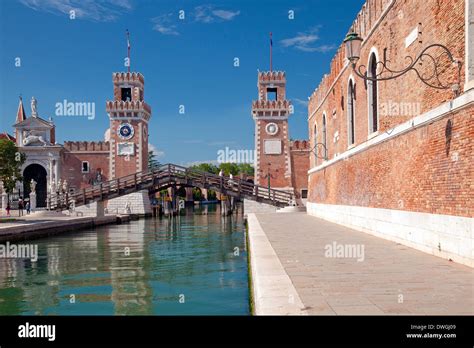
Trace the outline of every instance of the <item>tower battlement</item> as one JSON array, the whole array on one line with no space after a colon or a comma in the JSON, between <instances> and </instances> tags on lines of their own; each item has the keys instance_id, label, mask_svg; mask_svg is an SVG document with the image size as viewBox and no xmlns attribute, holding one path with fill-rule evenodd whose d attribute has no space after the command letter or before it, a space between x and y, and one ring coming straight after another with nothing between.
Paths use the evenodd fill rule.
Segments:
<instances>
[{"instance_id":1,"label":"tower battlement","mask_svg":"<svg viewBox=\"0 0 474 348\"><path fill-rule=\"evenodd\" d=\"M125 82L134 83L139 83L144 84L144 77L141 73L137 72L115 72L112 74L113 78L113 82L116 83L121 83Z\"/></svg>"},{"instance_id":2,"label":"tower battlement","mask_svg":"<svg viewBox=\"0 0 474 348\"><path fill-rule=\"evenodd\" d=\"M310 142L307 140L292 140L294 141L290 141L290 150L293 151L309 151L310 149Z\"/></svg>"},{"instance_id":3,"label":"tower battlement","mask_svg":"<svg viewBox=\"0 0 474 348\"><path fill-rule=\"evenodd\" d=\"M143 112L145 120L149 120L151 115L151 108L146 102L137 100L133 101L113 100L115 101L106 101L106 112L109 113L110 117L121 117L125 118L130 117L127 113Z\"/></svg>"},{"instance_id":4,"label":"tower battlement","mask_svg":"<svg viewBox=\"0 0 474 348\"><path fill-rule=\"evenodd\" d=\"M263 72L259 72L258 77L258 83L286 83L286 73L283 71L265 71Z\"/></svg>"},{"instance_id":5,"label":"tower battlement","mask_svg":"<svg viewBox=\"0 0 474 348\"><path fill-rule=\"evenodd\" d=\"M108 151L109 151L109 146L110 146L109 142L99 141L65 141L64 144L64 149L71 152L77 151L98 152L103 151L101 152Z\"/></svg>"},{"instance_id":6,"label":"tower battlement","mask_svg":"<svg viewBox=\"0 0 474 348\"><path fill-rule=\"evenodd\" d=\"M291 102L286 99L286 75L284 71L267 71L258 73L258 79L257 83L259 100L252 102L252 113L253 117L269 117L267 116L285 117L289 116L291 109Z\"/></svg>"}]
</instances>

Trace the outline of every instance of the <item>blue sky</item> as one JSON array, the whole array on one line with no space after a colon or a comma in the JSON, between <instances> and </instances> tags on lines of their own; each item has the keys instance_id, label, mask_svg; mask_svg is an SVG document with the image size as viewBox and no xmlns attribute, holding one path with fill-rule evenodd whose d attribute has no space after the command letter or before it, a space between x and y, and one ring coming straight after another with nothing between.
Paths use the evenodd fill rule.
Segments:
<instances>
[{"instance_id":1,"label":"blue sky","mask_svg":"<svg viewBox=\"0 0 474 348\"><path fill-rule=\"evenodd\" d=\"M112 72L125 71L126 44L125 29L129 28L132 48L131 59L132 71L140 71L145 77L145 99L154 112L149 126L150 142L156 150L160 161L182 164L216 160L218 149L253 149L254 123L250 113L252 100L257 99L257 69L269 70L269 32L273 32L273 69L287 71L287 96L295 105L295 112L290 119L290 136L295 139L308 138L306 100L329 68L329 63L364 1L360 0L309 0L295 1L261 0L221 1L217 2L161 0L1 0L0 8L0 130L11 132L18 104L18 97L21 93L29 116L31 95L37 98L39 115L46 119L52 116L57 127L57 141L61 143L66 140L101 140L109 124L104 101L112 99ZM55 104L64 100L75 102L95 102L96 118L55 116ZM70 9L75 9L76 19L70 19ZM179 114L179 105L185 105L185 114ZM16 58L21 58L21 67L15 67ZM233 67L236 56L241 66ZM289 11L294 11L294 19L289 19ZM180 10L184 11L184 19L179 18Z\"/></svg>"}]
</instances>

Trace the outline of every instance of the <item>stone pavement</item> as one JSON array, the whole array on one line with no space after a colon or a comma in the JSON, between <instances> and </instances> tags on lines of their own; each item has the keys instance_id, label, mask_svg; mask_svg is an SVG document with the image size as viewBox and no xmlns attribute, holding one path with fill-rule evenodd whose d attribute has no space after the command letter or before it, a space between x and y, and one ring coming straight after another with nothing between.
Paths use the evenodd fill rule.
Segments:
<instances>
[{"instance_id":1,"label":"stone pavement","mask_svg":"<svg viewBox=\"0 0 474 348\"><path fill-rule=\"evenodd\" d=\"M272 214L256 214L249 218L249 242L256 226L262 228L286 273L289 277L304 306L301 314L324 315L391 315L395 314L446 315L474 314L474 269L445 260L402 245L310 216L305 213L274 213ZM347 250L345 255L350 257L326 257L327 245L332 247L353 245L364 249L363 257L356 257ZM261 264L262 260L255 256L250 242L251 263ZM258 314L275 314L274 310L269 309L268 299L264 308ZM284 290L275 299L295 298ZM298 314L292 310L286 314Z\"/></svg>"}]
</instances>

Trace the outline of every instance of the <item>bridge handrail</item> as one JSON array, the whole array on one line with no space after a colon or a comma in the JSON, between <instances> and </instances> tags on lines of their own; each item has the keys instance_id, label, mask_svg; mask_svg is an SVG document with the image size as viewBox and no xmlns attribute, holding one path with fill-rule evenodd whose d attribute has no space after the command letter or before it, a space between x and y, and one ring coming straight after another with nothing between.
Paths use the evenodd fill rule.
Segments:
<instances>
[{"instance_id":1,"label":"bridge handrail","mask_svg":"<svg viewBox=\"0 0 474 348\"><path fill-rule=\"evenodd\" d=\"M289 203L293 198L293 193L290 192L262 186L249 182L238 177L231 178L227 176L223 176L193 168L189 168L182 166L169 163L153 167L149 169L122 177L105 181L77 191L71 194L66 194L66 199L60 197L56 197L56 206L61 205L63 200L66 206L73 202L86 202L90 199L94 200L97 196L101 198L114 192L120 195L120 191L132 188L133 187L137 188L141 184L149 181L153 182L157 179L166 178L170 181L181 179L198 182L204 186L215 187L239 193L282 203Z\"/></svg>"}]
</instances>

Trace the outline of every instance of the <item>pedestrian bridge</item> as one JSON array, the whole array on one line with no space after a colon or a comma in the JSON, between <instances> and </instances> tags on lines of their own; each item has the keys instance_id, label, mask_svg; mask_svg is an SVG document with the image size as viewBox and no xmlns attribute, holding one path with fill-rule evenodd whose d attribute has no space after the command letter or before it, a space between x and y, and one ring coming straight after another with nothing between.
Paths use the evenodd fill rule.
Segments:
<instances>
[{"instance_id":1,"label":"pedestrian bridge","mask_svg":"<svg viewBox=\"0 0 474 348\"><path fill-rule=\"evenodd\" d=\"M71 193L65 193L48 202L51 210L67 210L72 206L76 207L96 202L108 200L143 190L153 193L172 187L182 186L213 190L226 196L241 199L247 199L279 207L290 206L294 200L293 193L261 186L236 178L221 176L194 169L172 164L167 164L155 167L151 169L108 181Z\"/></svg>"}]
</instances>

